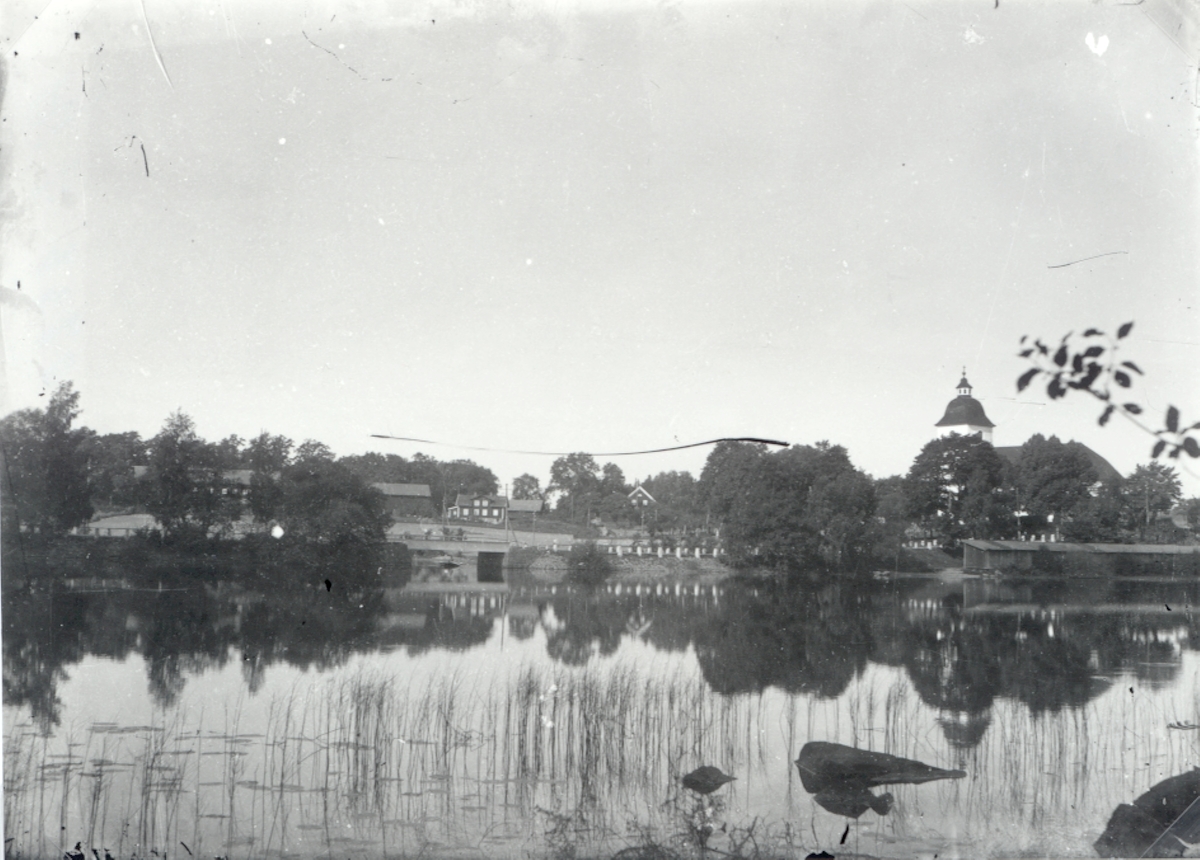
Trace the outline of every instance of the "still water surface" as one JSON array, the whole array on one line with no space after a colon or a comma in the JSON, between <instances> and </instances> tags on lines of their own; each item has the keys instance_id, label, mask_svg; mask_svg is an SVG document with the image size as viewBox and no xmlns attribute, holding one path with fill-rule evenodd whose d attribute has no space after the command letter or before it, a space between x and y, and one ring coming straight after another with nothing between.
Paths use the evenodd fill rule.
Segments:
<instances>
[{"instance_id":1,"label":"still water surface","mask_svg":"<svg viewBox=\"0 0 1200 860\"><path fill-rule=\"evenodd\" d=\"M1088 856L1116 807L1198 763L1200 704L1196 584L1140 581L911 578L776 591L732 586L614 588L594 594L533 587L258 594L229 586L4 594L4 835L20 856L58 858L77 841L117 857L412 856L608 857L632 846L661 846L679 856L698 856L698 841L732 856L803 857L813 851L887 857ZM794 761L808 741L829 741L964 771L964 778L885 787L893 801L852 818L804 790ZM737 779L704 799L678 786L682 774L712 764Z\"/></svg>"}]
</instances>

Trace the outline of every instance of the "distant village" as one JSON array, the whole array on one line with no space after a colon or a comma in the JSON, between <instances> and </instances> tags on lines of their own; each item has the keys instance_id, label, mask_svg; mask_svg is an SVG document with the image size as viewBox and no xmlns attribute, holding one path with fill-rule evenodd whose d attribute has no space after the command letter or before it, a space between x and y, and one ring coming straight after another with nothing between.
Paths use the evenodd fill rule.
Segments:
<instances>
[{"instance_id":1,"label":"distant village","mask_svg":"<svg viewBox=\"0 0 1200 860\"><path fill-rule=\"evenodd\" d=\"M69 383L59 388L45 410L23 410L0 421L5 467L3 479L6 546L12 535L118 538L152 534L165 538L239 539L254 534L308 539L331 545L349 539L392 542L477 541L556 549L587 541L613 552L719 556L734 566L806 564L835 569L862 569L903 550L963 551L965 541L1076 542L1195 546L1200 522L1200 499L1184 499L1174 468L1154 460L1123 477L1101 454L1078 442L1035 436L1020 445L993 446L993 428L965 373L907 474L875 479L854 466L847 450L827 442L775 450L757 443L721 442L713 448L700 476L668 471L630 482L619 467L582 452L561 457L551 464L549 482L525 473L502 492L496 474L478 462L374 453L338 457L319 440L300 442L265 432L248 441L233 435L216 443L200 439L189 415L175 412L151 440L132 432L102 435L77 424L78 395Z\"/></svg>"}]
</instances>

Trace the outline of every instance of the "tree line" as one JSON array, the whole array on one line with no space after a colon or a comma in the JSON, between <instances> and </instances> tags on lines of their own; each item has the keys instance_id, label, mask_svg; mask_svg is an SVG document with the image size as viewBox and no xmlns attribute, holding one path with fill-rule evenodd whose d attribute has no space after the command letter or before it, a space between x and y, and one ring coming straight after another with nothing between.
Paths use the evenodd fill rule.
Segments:
<instances>
[{"instance_id":1,"label":"tree line","mask_svg":"<svg viewBox=\"0 0 1200 860\"><path fill-rule=\"evenodd\" d=\"M653 532L691 532L719 538L734 566L862 571L896 559L901 544L918 537L952 548L964 539L1054 535L1063 541L1166 542L1186 539L1164 515L1178 508L1182 493L1175 470L1157 461L1138 467L1131 476L1100 475L1083 445L1035 435L1008 458L977 436L948 435L925 444L906 474L876 480L855 466L844 447L826 442L774 450L757 443L721 442L711 450L698 480L686 472L663 472L639 482L655 500L654 505L634 505L622 469L581 452L555 459L545 491L532 474L515 479L513 498L553 498L553 515L573 523L635 526ZM247 441L233 435L214 443L201 439L190 416L173 412L155 437L144 439L134 432L101 435L77 424L79 394L66 382L55 391L44 409L21 410L0 421L4 534L56 536L86 522L98 511L142 510L153 515L167 539L228 534L239 521L280 528L293 538L334 546L380 542L390 521L376 482L429 484L433 514L446 510L458 493L493 495L500 489L494 472L469 460L440 461L419 453L411 459L375 453L338 457L319 440L301 442L264 432ZM1191 530L1200 525L1200 499L1183 505ZM243 479L232 484L227 475L236 470Z\"/></svg>"},{"instance_id":2,"label":"tree line","mask_svg":"<svg viewBox=\"0 0 1200 860\"><path fill-rule=\"evenodd\" d=\"M465 459L443 462L419 453L412 459L374 453L337 457L326 444L312 439L296 444L289 437L263 432L248 441L234 435L213 443L200 438L192 419L180 410L170 415L154 438L144 439L136 432L102 434L75 424L80 414L78 393L69 382L59 386L44 409L23 409L0 420L0 442L3 524L5 535L61 536L100 513L143 511L154 516L165 538L172 540L230 534L235 524L247 519L261 526L275 525L291 537L329 544L380 542L390 522L381 492L370 485L377 482L420 483L430 486L433 508L439 509L458 492L495 494L499 481L489 469Z\"/></svg>"}]
</instances>

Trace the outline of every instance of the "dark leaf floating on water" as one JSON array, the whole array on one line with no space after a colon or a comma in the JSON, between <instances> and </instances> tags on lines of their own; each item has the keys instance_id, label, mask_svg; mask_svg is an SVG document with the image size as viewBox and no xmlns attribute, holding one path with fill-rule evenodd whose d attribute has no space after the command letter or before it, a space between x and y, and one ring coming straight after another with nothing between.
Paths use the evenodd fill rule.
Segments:
<instances>
[{"instance_id":1,"label":"dark leaf floating on water","mask_svg":"<svg viewBox=\"0 0 1200 860\"><path fill-rule=\"evenodd\" d=\"M702 794L711 794L729 782L734 781L737 777L730 776L713 766L706 765L700 767L684 776L681 781L684 788Z\"/></svg>"},{"instance_id":2,"label":"dark leaf floating on water","mask_svg":"<svg viewBox=\"0 0 1200 860\"><path fill-rule=\"evenodd\" d=\"M965 777L965 771L936 768L920 762L886 754L858 749L834 743L816 741L805 744L796 763L804 789L813 795L817 803L831 812L856 819L869 808L882 816L890 811L893 799L891 793L876 796L870 789L876 786L891 784L917 784L932 781Z\"/></svg>"}]
</instances>

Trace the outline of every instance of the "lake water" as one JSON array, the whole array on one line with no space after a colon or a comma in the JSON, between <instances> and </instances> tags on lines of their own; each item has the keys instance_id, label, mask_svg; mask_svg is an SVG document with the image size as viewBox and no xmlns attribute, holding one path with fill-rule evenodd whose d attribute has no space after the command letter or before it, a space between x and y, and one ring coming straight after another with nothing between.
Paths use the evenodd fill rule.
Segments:
<instances>
[{"instance_id":1,"label":"lake water","mask_svg":"<svg viewBox=\"0 0 1200 860\"><path fill-rule=\"evenodd\" d=\"M544 586L448 586L342 594L322 588L272 595L215 585L174 590L85 588L4 595L4 813L10 855L59 858L76 843L116 857L606 857L637 846L641 858L699 857L701 842L729 856L802 858L814 851L883 857L1088 856L1116 807L1200 762L1197 584L1121 580L996 580L914 577L779 590L735 586L620 586L591 594ZM854 816L804 789L794 761L809 741L828 741L966 772L963 778L886 786L892 803ZM682 775L709 764L737 778L705 798L679 787Z\"/></svg>"}]
</instances>

